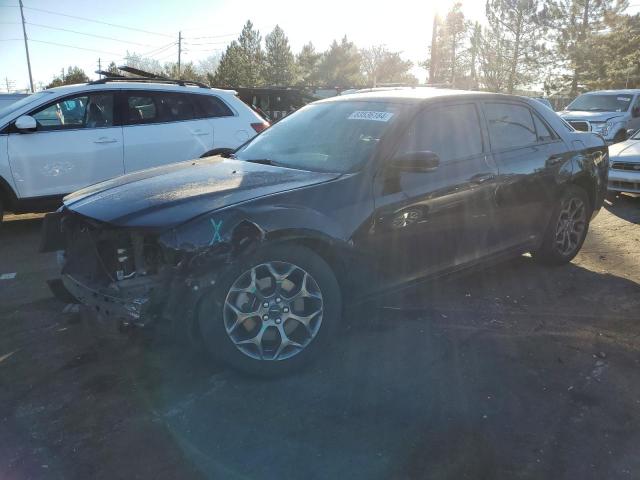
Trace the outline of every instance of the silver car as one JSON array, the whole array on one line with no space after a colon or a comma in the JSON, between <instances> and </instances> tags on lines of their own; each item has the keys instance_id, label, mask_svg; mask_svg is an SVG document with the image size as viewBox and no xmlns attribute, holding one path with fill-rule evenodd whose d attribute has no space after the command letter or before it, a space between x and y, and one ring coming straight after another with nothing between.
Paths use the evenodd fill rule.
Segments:
<instances>
[{"instance_id":1,"label":"silver car","mask_svg":"<svg viewBox=\"0 0 640 480\"><path fill-rule=\"evenodd\" d=\"M616 144L609 147L610 159L610 166L608 186L608 190L612 193L621 192L640 193L640 130L629 139L621 143Z\"/></svg>"},{"instance_id":2,"label":"silver car","mask_svg":"<svg viewBox=\"0 0 640 480\"><path fill-rule=\"evenodd\" d=\"M562 111L557 113L577 130L582 131L588 131L599 134L610 144L621 142L627 139L630 133L640 128L640 89L627 89L623 90L605 90L586 93L579 96Z\"/></svg>"}]
</instances>

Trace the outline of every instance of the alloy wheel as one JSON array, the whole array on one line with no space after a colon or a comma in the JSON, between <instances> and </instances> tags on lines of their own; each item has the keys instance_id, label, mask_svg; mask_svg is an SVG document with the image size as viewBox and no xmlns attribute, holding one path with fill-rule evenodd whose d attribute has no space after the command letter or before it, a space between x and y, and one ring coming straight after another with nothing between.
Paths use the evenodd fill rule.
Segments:
<instances>
[{"instance_id":1,"label":"alloy wheel","mask_svg":"<svg viewBox=\"0 0 640 480\"><path fill-rule=\"evenodd\" d=\"M302 352L316 337L322 324L323 308L323 296L318 284L311 274L298 266L287 262L273 261L255 266L240 275L235 281L227 294L224 305L223 319L226 333L235 346L244 354L254 359L263 360L282 360L290 358Z\"/></svg>"},{"instance_id":2,"label":"alloy wheel","mask_svg":"<svg viewBox=\"0 0 640 480\"><path fill-rule=\"evenodd\" d=\"M568 256L574 252L579 246L586 227L586 209L583 200L577 197L571 197L563 201L556 228L555 243L556 248L559 253L564 256Z\"/></svg>"}]
</instances>

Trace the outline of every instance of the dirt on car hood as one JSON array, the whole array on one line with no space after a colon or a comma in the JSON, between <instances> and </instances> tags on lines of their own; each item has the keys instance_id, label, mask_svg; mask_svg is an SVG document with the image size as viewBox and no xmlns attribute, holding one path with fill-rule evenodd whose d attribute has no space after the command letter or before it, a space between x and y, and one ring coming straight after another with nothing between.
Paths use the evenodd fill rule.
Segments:
<instances>
[{"instance_id":1,"label":"dirt on car hood","mask_svg":"<svg viewBox=\"0 0 640 480\"><path fill-rule=\"evenodd\" d=\"M85 188L69 195L64 200L65 207L86 217L118 226L134 227L170 228L207 212L268 195L308 186L338 178L339 174L313 172L214 157L210 157L146 170L126 175Z\"/></svg>"}]
</instances>

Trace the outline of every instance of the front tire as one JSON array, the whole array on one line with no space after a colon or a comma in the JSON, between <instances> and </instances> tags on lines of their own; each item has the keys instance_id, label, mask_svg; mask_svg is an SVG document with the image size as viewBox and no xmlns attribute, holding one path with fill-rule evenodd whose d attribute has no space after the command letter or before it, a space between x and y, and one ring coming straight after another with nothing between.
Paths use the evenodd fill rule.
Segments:
<instances>
[{"instance_id":1,"label":"front tire","mask_svg":"<svg viewBox=\"0 0 640 480\"><path fill-rule=\"evenodd\" d=\"M288 374L300 368L318 356L326 352L340 319L342 308L341 292L333 271L321 257L311 250L301 246L280 244L263 247L249 257L238 261L225 272L212 290L205 294L198 309L198 322L203 342L210 353L231 366L248 374L260 376L274 376Z\"/></svg>"},{"instance_id":2,"label":"front tire","mask_svg":"<svg viewBox=\"0 0 640 480\"><path fill-rule=\"evenodd\" d=\"M541 245L532 255L535 260L541 263L553 265L560 265L570 262L579 252L587 235L591 210L587 193L581 188L571 184L563 193L553 212Z\"/></svg>"}]
</instances>

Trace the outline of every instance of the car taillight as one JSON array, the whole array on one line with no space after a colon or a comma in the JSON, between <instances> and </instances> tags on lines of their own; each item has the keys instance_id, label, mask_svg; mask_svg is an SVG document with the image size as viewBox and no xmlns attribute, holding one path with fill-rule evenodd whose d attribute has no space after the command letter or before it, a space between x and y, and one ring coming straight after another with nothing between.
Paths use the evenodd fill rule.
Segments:
<instances>
[{"instance_id":1,"label":"car taillight","mask_svg":"<svg viewBox=\"0 0 640 480\"><path fill-rule=\"evenodd\" d=\"M258 133L259 133L268 128L271 125L267 122L262 122L258 123L251 123L251 127Z\"/></svg>"}]
</instances>

